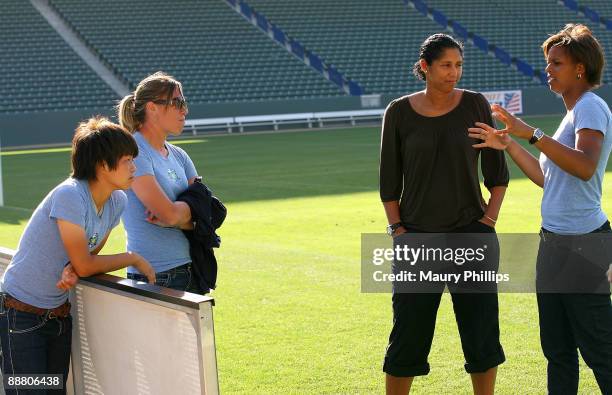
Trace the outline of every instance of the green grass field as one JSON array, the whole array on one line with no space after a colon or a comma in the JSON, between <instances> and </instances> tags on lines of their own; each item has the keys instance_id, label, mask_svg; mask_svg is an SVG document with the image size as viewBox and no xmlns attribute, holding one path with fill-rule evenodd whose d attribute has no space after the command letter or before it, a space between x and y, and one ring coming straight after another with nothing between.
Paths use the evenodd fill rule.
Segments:
<instances>
[{"instance_id":1,"label":"green grass field","mask_svg":"<svg viewBox=\"0 0 612 395\"><path fill-rule=\"evenodd\" d=\"M360 237L362 233L380 233L387 224L377 190L379 131L376 127L273 134L216 136L180 143L190 155L206 182L227 205L230 214L220 232L224 242L217 254L220 266L215 312L215 325L221 393L275 394L298 393L336 394L376 394L384 392L384 378L381 367L392 318L389 294L365 294L360 292ZM0 245L14 248L33 209L49 190L67 176L69 169L69 151L64 149L22 152L5 152L2 156L6 208L0 208ZM535 297L531 294L501 294L500 298L502 342L508 361L499 367L497 389L499 394L541 394L546 392L546 368L539 344ZM415 394L471 394L470 380L463 368L463 358L449 295L445 295L439 311L435 337L430 357L431 373L414 381ZM539 203L542 193L512 165L512 178L498 223L498 232L536 232L539 227ZM582 362L580 394L599 393L592 373ZM103 253L121 251L124 247L123 228L114 231ZM612 174L608 174L604 187L604 210L612 214ZM548 131L555 129L559 116L528 120Z\"/></svg>"}]
</instances>

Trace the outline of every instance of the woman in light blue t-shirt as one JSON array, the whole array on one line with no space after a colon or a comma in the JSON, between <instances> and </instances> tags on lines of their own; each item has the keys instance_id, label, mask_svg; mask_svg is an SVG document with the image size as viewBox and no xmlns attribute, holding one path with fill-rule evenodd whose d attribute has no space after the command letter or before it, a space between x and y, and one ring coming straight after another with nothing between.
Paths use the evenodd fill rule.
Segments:
<instances>
[{"instance_id":1,"label":"woman in light blue t-shirt","mask_svg":"<svg viewBox=\"0 0 612 395\"><path fill-rule=\"evenodd\" d=\"M490 147L506 150L521 169L533 182L544 189L541 209L542 219L541 239L538 253L536 283L540 325L541 346L548 361L548 389L551 394L577 394L579 373L578 348L587 365L593 370L602 394L612 394L612 305L610 297L610 284L612 280L612 233L608 219L601 207L603 178L612 146L612 115L606 102L590 91L600 85L604 64L603 49L585 25L567 25L563 30L547 39L542 46L547 62L546 69L550 90L562 96L567 112L552 138L510 114L498 105L492 105L495 116L506 125L506 129L497 131L488 125L480 124L470 130L470 136L484 141L474 147ZM510 135L527 140L541 152L539 160L513 140Z\"/></svg>"},{"instance_id":2,"label":"woman in light blue t-shirt","mask_svg":"<svg viewBox=\"0 0 612 395\"><path fill-rule=\"evenodd\" d=\"M156 272L156 284L175 289L203 294L207 290L201 290L192 275L192 268L188 241L181 230L192 228L191 213L189 206L185 203L177 200L177 196L193 183L197 175L193 162L184 150L167 142L168 136L178 136L182 132L188 110L180 82L168 75L158 71L141 81L133 93L123 98L118 107L119 122L133 134L139 149L139 155L135 160L137 168L131 190L127 191L128 201L127 206L122 217L127 235L127 248L140 254L150 261ZM143 280L142 276L133 268L128 268L128 279Z\"/></svg>"},{"instance_id":3,"label":"woman in light blue t-shirt","mask_svg":"<svg viewBox=\"0 0 612 395\"><path fill-rule=\"evenodd\" d=\"M33 213L21 237L15 254L1 279L0 310L0 337L2 345L2 369L4 376L47 373L61 375L64 390L68 375L71 346L72 320L67 290L75 285L78 278L115 270L131 265L135 267L152 283L156 277L148 262L139 255L131 252L109 255L97 255L105 244L111 231L118 223L126 202L124 190L128 189L133 179L134 166L133 159L138 153L136 142L126 130L104 118L93 118L78 127L72 142L72 175L49 192ZM7 395L24 392L6 389Z\"/></svg>"}]
</instances>

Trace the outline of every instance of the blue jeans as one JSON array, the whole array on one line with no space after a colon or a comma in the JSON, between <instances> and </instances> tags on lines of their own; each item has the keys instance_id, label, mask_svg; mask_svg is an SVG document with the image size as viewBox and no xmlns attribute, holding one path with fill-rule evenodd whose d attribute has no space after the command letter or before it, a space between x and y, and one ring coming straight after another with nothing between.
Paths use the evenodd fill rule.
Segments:
<instances>
[{"instance_id":1,"label":"blue jeans","mask_svg":"<svg viewBox=\"0 0 612 395\"><path fill-rule=\"evenodd\" d=\"M205 294L200 289L197 283L193 277L191 262L183 265L176 267L166 271L156 273L156 280L155 284L161 286L182 291L200 294ZM127 278L132 280L148 282L145 276L139 273L128 273Z\"/></svg>"},{"instance_id":2,"label":"blue jeans","mask_svg":"<svg viewBox=\"0 0 612 395\"><path fill-rule=\"evenodd\" d=\"M0 338L2 346L2 369L4 376L11 374L63 374L63 390L18 390L19 394L35 395L52 394L65 394L66 381L68 376L71 349L72 317L58 318L47 315L39 315L18 311L12 308L6 309L2 299L0 299ZM17 390L6 390L7 395L17 394Z\"/></svg>"}]
</instances>

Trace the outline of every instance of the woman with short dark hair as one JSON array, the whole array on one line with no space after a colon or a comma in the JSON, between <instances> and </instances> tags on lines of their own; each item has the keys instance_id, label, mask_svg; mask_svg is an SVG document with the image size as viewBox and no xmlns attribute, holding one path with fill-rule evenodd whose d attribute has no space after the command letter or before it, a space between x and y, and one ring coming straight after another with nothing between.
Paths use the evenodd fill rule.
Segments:
<instances>
[{"instance_id":1,"label":"woman with short dark hair","mask_svg":"<svg viewBox=\"0 0 612 395\"><path fill-rule=\"evenodd\" d=\"M16 252L2 278L0 301L0 336L2 344L2 369L5 379L9 375L40 374L62 374L64 392L68 373L71 345L72 320L67 290L76 284L77 278L117 270L130 265L137 268L149 282L154 282L155 274L150 264L137 253L129 252L111 255L97 255L106 242L111 231L118 223L127 199L123 190L130 188L134 170L133 158L138 155L138 148L133 138L126 130L104 118L93 118L78 126L72 142L72 176L53 189L36 208L23 233ZM7 389L6 394L14 394L15 390Z\"/></svg>"},{"instance_id":2,"label":"woman with short dark hair","mask_svg":"<svg viewBox=\"0 0 612 395\"><path fill-rule=\"evenodd\" d=\"M385 111L380 154L380 194L389 224L387 232L395 238L404 233L484 233L496 240L494 228L509 179L509 174L503 154L493 149L473 149L474 140L468 137L466 130L476 122L492 122L489 104L482 94L455 88L462 75L463 59L463 46L450 36L441 33L430 36L421 46L419 60L414 67L415 76L426 81L425 90L393 100ZM425 293L393 291L393 323L383 369L386 374L387 394L404 394L409 392L414 376L425 375L429 372L428 356L432 342L437 311L444 286L444 282L434 291ZM474 394L493 394L497 366L506 360L499 340L498 301L496 287L486 293L455 292L449 285L466 361L465 370L471 374ZM485 185L491 194L488 204L484 203L480 188L478 169L479 156ZM496 260L491 264L496 268L498 264Z\"/></svg>"},{"instance_id":3,"label":"woman with short dark hair","mask_svg":"<svg viewBox=\"0 0 612 395\"><path fill-rule=\"evenodd\" d=\"M483 141L474 147L490 147L506 151L529 178L544 190L541 208L542 221L541 236L537 261L536 287L539 313L541 346L548 361L548 390L550 394L577 394L579 377L578 350L594 373L602 393L612 395L612 309L609 284L612 280L612 256L607 256L606 248L612 244L610 222L601 207L603 177L612 147L612 115L605 101L591 91L601 83L604 61L602 47L586 26L569 24L542 44L547 63L548 82L551 90L562 96L567 112L554 135L550 137L496 105L491 106L495 116L506 125L506 129L498 131L491 127L491 123L480 123L470 130L470 136ZM516 142L509 135L526 140L541 152L538 160Z\"/></svg>"}]
</instances>

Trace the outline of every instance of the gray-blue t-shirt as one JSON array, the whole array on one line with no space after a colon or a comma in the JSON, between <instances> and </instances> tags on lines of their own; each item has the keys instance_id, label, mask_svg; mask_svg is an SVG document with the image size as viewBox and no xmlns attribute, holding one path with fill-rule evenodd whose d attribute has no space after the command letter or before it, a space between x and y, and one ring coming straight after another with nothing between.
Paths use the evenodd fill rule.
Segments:
<instances>
[{"instance_id":1,"label":"gray-blue t-shirt","mask_svg":"<svg viewBox=\"0 0 612 395\"><path fill-rule=\"evenodd\" d=\"M66 301L68 293L56 287L56 282L60 280L63 269L69 260L61 238L57 224L57 219L61 219L82 227L85 231L88 242L89 251L94 250L109 232L118 224L127 199L123 191L114 191L98 216L87 180L69 178L54 188L36 208L22 235L16 252L1 281L2 290L21 301L40 308L48 309L58 307Z\"/></svg>"},{"instance_id":2,"label":"gray-blue t-shirt","mask_svg":"<svg viewBox=\"0 0 612 395\"><path fill-rule=\"evenodd\" d=\"M606 102L592 92L587 92L578 101L572 110L568 111L552 138L568 147L575 148L577 132L586 128L598 131L605 135L598 164L595 172L590 180L584 181L562 170L542 153L539 160L544 176L544 193L541 206L542 226L550 231L561 234L583 234L591 232L601 226L608 219L601 208L602 188L602 183L607 163L612 147L612 115Z\"/></svg>"},{"instance_id":3,"label":"gray-blue t-shirt","mask_svg":"<svg viewBox=\"0 0 612 395\"><path fill-rule=\"evenodd\" d=\"M172 228L166 228L151 224L146 221L145 207L132 190L127 191L128 203L122 217L127 235L127 249L141 255L150 262L156 272L166 271L191 261L188 241L180 229ZM140 132L135 132L134 136L139 148L139 154L134 160L137 169L134 177L153 175L163 191L171 201L176 201L177 196L187 188L189 179L197 176L194 164L184 150L166 142L168 153L166 158L151 146ZM137 273L136 269L128 266L128 272Z\"/></svg>"}]
</instances>

